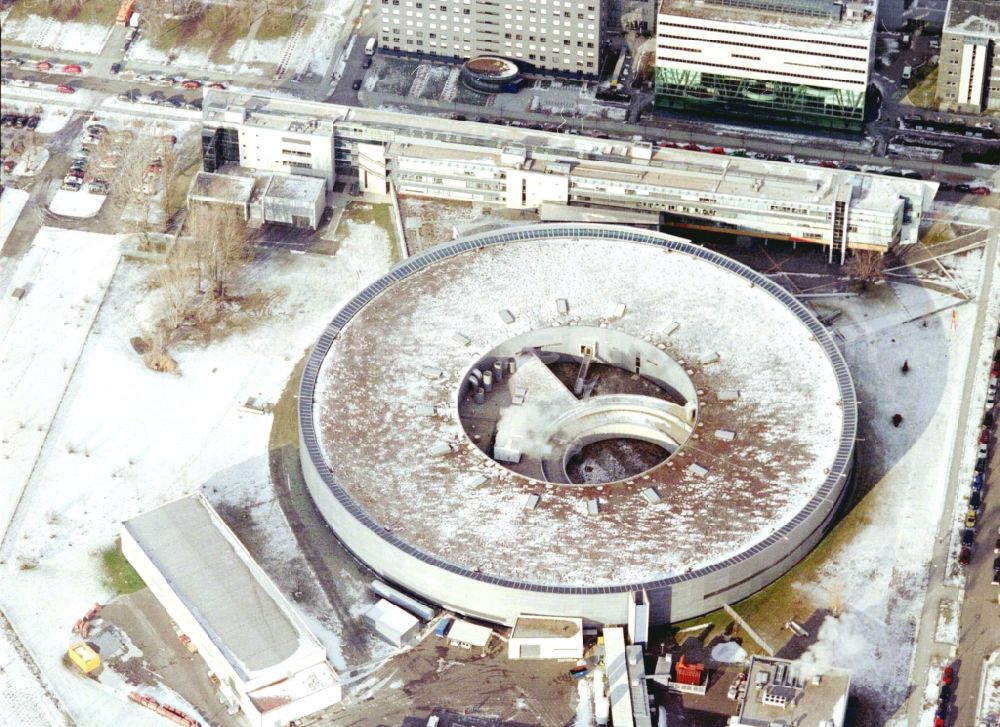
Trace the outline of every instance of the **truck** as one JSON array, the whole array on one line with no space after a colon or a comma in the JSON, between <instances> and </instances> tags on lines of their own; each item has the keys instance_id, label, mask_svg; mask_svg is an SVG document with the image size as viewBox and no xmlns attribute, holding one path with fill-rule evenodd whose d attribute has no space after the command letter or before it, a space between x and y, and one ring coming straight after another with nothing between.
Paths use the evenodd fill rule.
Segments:
<instances>
[{"instance_id":1,"label":"truck","mask_svg":"<svg viewBox=\"0 0 1000 727\"><path fill-rule=\"evenodd\" d=\"M435 629L435 636L439 638L443 638L447 635L448 630L452 623L452 619L447 617L441 619Z\"/></svg>"},{"instance_id":2,"label":"truck","mask_svg":"<svg viewBox=\"0 0 1000 727\"><path fill-rule=\"evenodd\" d=\"M373 56L375 52L376 46L376 38L372 37L373 38L369 38L365 46L364 53L368 56Z\"/></svg>"},{"instance_id":3,"label":"truck","mask_svg":"<svg viewBox=\"0 0 1000 727\"><path fill-rule=\"evenodd\" d=\"M135 8L135 0L125 0L120 7L116 19L117 25L128 26L131 19Z\"/></svg>"},{"instance_id":4,"label":"truck","mask_svg":"<svg viewBox=\"0 0 1000 727\"><path fill-rule=\"evenodd\" d=\"M912 76L912 67L908 65L904 67L902 72L902 76L901 76L904 81L909 80Z\"/></svg>"}]
</instances>

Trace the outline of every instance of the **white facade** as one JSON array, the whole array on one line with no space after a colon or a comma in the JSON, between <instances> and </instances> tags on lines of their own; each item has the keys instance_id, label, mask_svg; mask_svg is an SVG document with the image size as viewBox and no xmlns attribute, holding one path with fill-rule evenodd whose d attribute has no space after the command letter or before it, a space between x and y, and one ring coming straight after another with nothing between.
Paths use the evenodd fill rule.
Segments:
<instances>
[{"instance_id":1,"label":"white facade","mask_svg":"<svg viewBox=\"0 0 1000 727\"><path fill-rule=\"evenodd\" d=\"M540 68L589 75L598 73L601 30L601 0L466 0L459 2L416 0L381 0L379 43L382 48L407 53L469 58L481 55L496 55L519 60Z\"/></svg>"},{"instance_id":2,"label":"white facade","mask_svg":"<svg viewBox=\"0 0 1000 727\"><path fill-rule=\"evenodd\" d=\"M421 118L399 113L245 96L213 91L205 96L205 128L232 128L239 131L241 161L273 169L290 123L314 129L312 143L318 151L310 158L314 173L334 180L336 166L357 173L362 191L385 195L392 185L398 193L479 202L514 209L545 209L551 220L561 207L626 215L647 214L655 223L662 212L670 225L826 245L840 259L848 249L888 250L898 243L911 244L917 241L921 216L937 191L937 183L651 147L648 143L599 140L471 122L435 119L432 128ZM243 147L272 151L253 158L243 155ZM229 111L237 100L240 104L234 119Z\"/></svg>"},{"instance_id":3,"label":"white facade","mask_svg":"<svg viewBox=\"0 0 1000 727\"><path fill-rule=\"evenodd\" d=\"M410 642L419 633L420 623L418 619L398 606L384 599L380 600L365 612L362 617L364 623L386 641L395 647L399 648Z\"/></svg>"},{"instance_id":4,"label":"white facade","mask_svg":"<svg viewBox=\"0 0 1000 727\"><path fill-rule=\"evenodd\" d=\"M325 649L201 494L180 499L120 524L122 552L182 632L189 636L205 663L220 679L219 691L228 703L239 706L253 727L278 727L342 701L341 681L326 659ZM171 562L169 552L183 550L174 546L189 537L195 551L222 554L215 563L219 572L210 572L194 561L180 566ZM259 654L270 649L273 635L290 627L298 644L290 656L258 659ZM242 621L260 633L260 639L249 638L251 651L225 638L226 624ZM239 596L246 593L247 578L252 579L253 604L244 602ZM233 595L234 600L219 607L219 592ZM242 660L248 653L258 661L252 665ZM237 587L229 589L226 582L235 576ZM228 612L229 618L218 618L220 609Z\"/></svg>"},{"instance_id":5,"label":"white facade","mask_svg":"<svg viewBox=\"0 0 1000 727\"><path fill-rule=\"evenodd\" d=\"M515 622L508 643L508 658L512 660L525 659L556 659L577 660L582 658L584 652L582 619L544 616L520 615Z\"/></svg>"},{"instance_id":6,"label":"white facade","mask_svg":"<svg viewBox=\"0 0 1000 727\"><path fill-rule=\"evenodd\" d=\"M671 14L668 0L662 7L657 22L656 64L707 73L766 81L775 81L821 88L854 90L863 93L867 88L874 37L874 23L870 24L868 36L854 37L833 31L827 33L765 22L720 20L710 17L713 7L707 5L701 17ZM749 19L753 11L747 11Z\"/></svg>"}]
</instances>

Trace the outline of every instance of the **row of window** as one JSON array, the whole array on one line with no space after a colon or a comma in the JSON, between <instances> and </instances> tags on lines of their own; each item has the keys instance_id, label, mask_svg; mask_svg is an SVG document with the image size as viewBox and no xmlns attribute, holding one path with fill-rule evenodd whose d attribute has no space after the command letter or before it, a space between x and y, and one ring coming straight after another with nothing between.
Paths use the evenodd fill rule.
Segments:
<instances>
[{"instance_id":1,"label":"row of window","mask_svg":"<svg viewBox=\"0 0 1000 727\"><path fill-rule=\"evenodd\" d=\"M813 81L834 82L843 83L845 79L832 78L803 74L792 73L782 70L778 70L759 68L752 68L715 63L711 63L699 60L665 57L657 59L659 64L660 61L667 63L690 63L702 67L720 68L742 72L765 72L784 77L790 77Z\"/></svg>"},{"instance_id":2,"label":"row of window","mask_svg":"<svg viewBox=\"0 0 1000 727\"><path fill-rule=\"evenodd\" d=\"M834 46L864 51L867 55L868 45L862 45L850 44L814 38L801 38L749 32L742 29L738 31L675 22L659 21L657 27L672 27L697 30L705 32L731 35L738 32L741 37L763 38L767 40L797 42ZM713 39L709 39L713 42L720 42Z\"/></svg>"}]
</instances>

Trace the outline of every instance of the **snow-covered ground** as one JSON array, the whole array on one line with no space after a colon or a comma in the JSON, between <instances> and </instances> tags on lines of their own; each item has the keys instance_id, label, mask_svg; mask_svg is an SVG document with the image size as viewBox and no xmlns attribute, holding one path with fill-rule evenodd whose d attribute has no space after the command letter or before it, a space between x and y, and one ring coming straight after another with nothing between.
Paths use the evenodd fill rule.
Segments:
<instances>
[{"instance_id":1,"label":"snow-covered ground","mask_svg":"<svg viewBox=\"0 0 1000 727\"><path fill-rule=\"evenodd\" d=\"M44 167L50 156L48 148L38 146L26 150L19 159L11 173L15 176L32 176L38 173Z\"/></svg>"},{"instance_id":2,"label":"snow-covered ground","mask_svg":"<svg viewBox=\"0 0 1000 727\"><path fill-rule=\"evenodd\" d=\"M28 191L7 187L0 196L0 248L6 241L30 196Z\"/></svg>"},{"instance_id":3,"label":"snow-covered ground","mask_svg":"<svg viewBox=\"0 0 1000 727\"><path fill-rule=\"evenodd\" d=\"M977 725L995 725L1000 724L1000 650L994 652L984 668L980 695L977 712Z\"/></svg>"},{"instance_id":4,"label":"snow-covered ground","mask_svg":"<svg viewBox=\"0 0 1000 727\"><path fill-rule=\"evenodd\" d=\"M113 29L112 25L105 25L67 21L61 22L49 16L27 15L23 18L9 19L3 24L3 40L29 45L40 48L82 53L99 54Z\"/></svg>"},{"instance_id":5,"label":"snow-covered ground","mask_svg":"<svg viewBox=\"0 0 1000 727\"><path fill-rule=\"evenodd\" d=\"M92 194L84 190L73 190L58 189L49 205L49 209L56 214L68 217L83 218L91 218L97 215L102 207L107 197L106 195Z\"/></svg>"},{"instance_id":6,"label":"snow-covered ground","mask_svg":"<svg viewBox=\"0 0 1000 727\"><path fill-rule=\"evenodd\" d=\"M833 327L844 337L842 345L858 387L861 419L871 424L859 434L869 442L862 449L874 460L861 464L880 475L872 490L857 507L864 509L863 521L847 542L834 550L819 569L814 584L801 586L817 608L830 608L834 601L842 606L840 615L827 615L817 633L817 642L802 656L805 660L853 669L852 688L865 705L865 717L885 721L904 700L909 687L912 657L927 585L930 558L950 473L952 448L959 426L957 414L969 358L972 353L975 306L949 297L912 285L880 286L881 296L825 300L825 305L844 311ZM898 429L888 422L896 412L904 417ZM998 301L995 292L989 306L995 318ZM905 375L900 369L905 361L910 369Z\"/></svg>"},{"instance_id":7,"label":"snow-covered ground","mask_svg":"<svg viewBox=\"0 0 1000 727\"><path fill-rule=\"evenodd\" d=\"M61 727L65 722L50 700L45 698L42 686L35 675L31 672L16 650L9 634L5 629L0 628L0 713L4 724L15 725L19 727Z\"/></svg>"},{"instance_id":8,"label":"snow-covered ground","mask_svg":"<svg viewBox=\"0 0 1000 727\"><path fill-rule=\"evenodd\" d=\"M935 631L934 640L939 643L957 646L959 641L959 629L961 604L944 598L939 604L938 611L938 618Z\"/></svg>"},{"instance_id":9,"label":"snow-covered ground","mask_svg":"<svg viewBox=\"0 0 1000 727\"><path fill-rule=\"evenodd\" d=\"M105 583L99 553L113 544L118 522L188 492L266 454L271 418L240 409L249 396L274 402L295 366L341 302L359 285L386 271L390 252L374 245L378 235L351 235L335 257L274 254L254 264L243 286L272 299L259 321L205 345L186 345L171 351L181 366L179 376L146 370L129 343L153 320L159 292L148 287L149 268L123 260L112 278L118 241L84 233L43 229L14 280L31 279L32 287L15 316L7 311L9 295L3 297L1 385L5 404L0 410L4 436L0 496L1 528L14 513L0 556L0 605L79 725L158 724L158 719L134 705L118 701L104 689L65 670L61 661L73 623L92 602L104 602L112 595ZM337 632L315 619L316 628L337 661ZM275 529L275 539L290 538L289 530ZM23 482L28 484L19 504L16 498ZM88 337L86 316L94 319Z\"/></svg>"}]
</instances>

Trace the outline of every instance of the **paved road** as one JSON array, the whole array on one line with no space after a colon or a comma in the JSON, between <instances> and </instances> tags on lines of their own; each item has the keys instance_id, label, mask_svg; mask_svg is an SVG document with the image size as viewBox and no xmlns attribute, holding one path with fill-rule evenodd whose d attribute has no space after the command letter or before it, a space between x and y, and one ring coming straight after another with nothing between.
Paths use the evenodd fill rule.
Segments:
<instances>
[{"instance_id":1,"label":"paved road","mask_svg":"<svg viewBox=\"0 0 1000 727\"><path fill-rule=\"evenodd\" d=\"M976 374L978 348L970 355L965 374L961 402L958 412L959 422L953 447L944 508L939 524L931 560L929 581L915 646L911 677L914 687L906 706L907 724L916 726L920 719L924 689L932 657L950 658L953 649L933 642L941 599L960 600L962 595L959 590L944 583L947 567L956 496L960 488L967 488L969 483L959 478L961 461L966 451L976 440L978 429L969 424L969 410L974 387L985 385ZM1000 214L993 212L994 223L991 235L986 244L986 266L981 287L977 299L977 311L973 339L977 346L988 328L992 329L996 322L985 319L997 261L998 243L1000 243ZM972 724L972 716L967 707L956 700L949 724L959 727L967 727ZM964 694L970 687L974 677L961 671L956 686L959 694ZM960 652L961 662L971 664L977 663ZM967 615L963 608L962 618L963 626L967 621Z\"/></svg>"}]
</instances>

